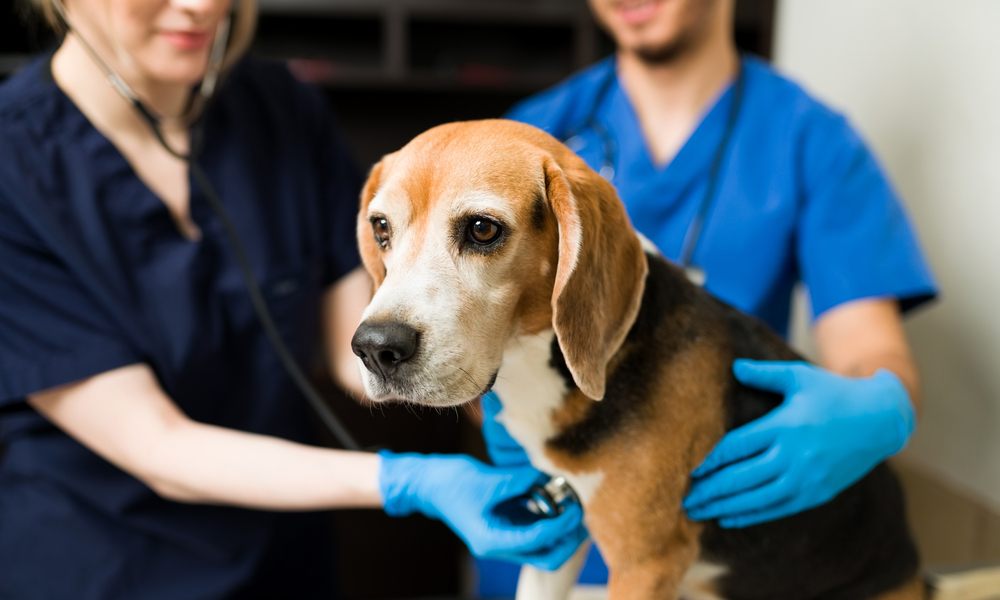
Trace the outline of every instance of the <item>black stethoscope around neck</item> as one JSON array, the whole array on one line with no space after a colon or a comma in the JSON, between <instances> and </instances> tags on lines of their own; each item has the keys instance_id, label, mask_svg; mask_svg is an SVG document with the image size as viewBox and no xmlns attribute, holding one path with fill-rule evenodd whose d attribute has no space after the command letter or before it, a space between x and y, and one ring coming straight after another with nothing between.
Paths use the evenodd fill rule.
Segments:
<instances>
[{"instance_id":1,"label":"black stethoscope around neck","mask_svg":"<svg viewBox=\"0 0 1000 600\"><path fill-rule=\"evenodd\" d=\"M153 111L73 25L61 0L54 0L53 4L68 33L75 34L81 45L104 75L111 87L130 105L149 128L159 145L172 156L186 163L195 184L219 220L245 284L254 311L267 337L286 372L318 417L342 447L348 450L361 450L360 445L330 408L328 403L312 384L281 337L252 268L246 248L214 185L196 160L202 141L201 110L214 98L229 38L230 16L221 21L210 51L208 68L205 76L194 92L196 96L185 117L189 126L190 148L187 152L177 149L169 144L163 131L163 119ZM85 282L96 296L107 301L124 325L125 333L138 348L144 347L139 320L121 307L129 305L109 299L109 293L100 286L96 277L90 277ZM90 265L80 259L81 253L73 253L71 247L59 233L57 220L45 219L56 244L65 250L62 254L75 263L82 272L94 272Z\"/></svg>"},{"instance_id":2,"label":"black stethoscope around neck","mask_svg":"<svg viewBox=\"0 0 1000 600\"><path fill-rule=\"evenodd\" d=\"M713 201L717 193L722 171L722 165L742 108L745 84L743 60L740 56L737 63L737 72L732 88L732 97L723 133L712 158L708 181L694 217L686 229L677 263L685 272L689 279L701 287L705 284L706 274L703 268L693 263L693 258L710 213ZM612 184L617 174L618 150L616 140L608 129L597 117L598 112L608 99L613 85L617 80L617 70L613 65L601 82L585 118L580 121L581 125L562 138L565 144L576 153L587 144L583 136L588 130L595 132L600 142L601 160L597 172Z\"/></svg>"}]
</instances>

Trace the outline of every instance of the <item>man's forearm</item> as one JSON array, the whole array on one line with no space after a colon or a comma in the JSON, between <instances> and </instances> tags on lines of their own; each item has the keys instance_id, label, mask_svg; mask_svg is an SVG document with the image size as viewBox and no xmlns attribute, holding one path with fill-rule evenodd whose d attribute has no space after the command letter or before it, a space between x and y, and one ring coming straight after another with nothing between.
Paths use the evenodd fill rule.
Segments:
<instances>
[{"instance_id":1,"label":"man's forearm","mask_svg":"<svg viewBox=\"0 0 1000 600\"><path fill-rule=\"evenodd\" d=\"M918 371L912 359L908 353L902 353L888 351L859 357L856 361L849 363L838 369L830 368L834 371L846 376L859 377L866 377L870 376L880 369L885 369L890 371L898 377L906 389L916 412L919 418L921 405L920 386Z\"/></svg>"},{"instance_id":2,"label":"man's forearm","mask_svg":"<svg viewBox=\"0 0 1000 600\"><path fill-rule=\"evenodd\" d=\"M900 379L907 391L918 417L920 412L920 386L918 372L907 341L898 305L894 299L865 299L852 302L833 308L819 318L814 329L822 366L838 374L856 377L867 377L884 368L892 372Z\"/></svg>"}]
</instances>

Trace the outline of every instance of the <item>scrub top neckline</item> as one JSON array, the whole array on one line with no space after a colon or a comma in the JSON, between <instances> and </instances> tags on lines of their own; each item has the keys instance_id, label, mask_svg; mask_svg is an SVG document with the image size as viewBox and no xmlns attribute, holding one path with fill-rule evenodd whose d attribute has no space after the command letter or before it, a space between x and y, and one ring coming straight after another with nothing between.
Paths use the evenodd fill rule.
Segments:
<instances>
[{"instance_id":1,"label":"scrub top neckline","mask_svg":"<svg viewBox=\"0 0 1000 600\"><path fill-rule=\"evenodd\" d=\"M191 237L184 232L180 223L175 219L166 202L142 177L122 150L102 131L94 124L66 92L58 84L52 70L55 51L51 51L45 59L41 73L44 84L49 85L54 89L59 102L63 104L68 113L76 122L74 127L69 129L85 139L98 140L97 144L91 143L93 151L114 158L108 163L113 165L114 169L109 169L117 172L126 171L132 186L138 187L141 196L152 200L152 205L147 207L157 214L157 217L169 220L170 228L175 235L178 241L192 247L199 247L206 238L206 224L196 209L196 188L193 184L190 168L187 169L186 178L188 195L187 206L187 215L197 232L197 236Z\"/></svg>"},{"instance_id":2,"label":"scrub top neckline","mask_svg":"<svg viewBox=\"0 0 1000 600\"><path fill-rule=\"evenodd\" d=\"M706 157L714 154L723 123L719 114L730 103L737 75L729 79L704 107L696 120L696 124L670 159L661 165L655 161L633 103L618 74L617 60L611 66L613 79L609 97L599 117L603 125L610 131L618 131L620 139L640 140L633 145L632 160L626 161L625 152L619 152L618 159L619 165L614 165L616 173L625 173L640 166L642 172L658 178L681 173L692 176L695 169L707 164ZM740 68L745 78L747 66L744 58L740 57ZM701 138L709 140L716 140L716 144L696 143ZM619 148L628 147L619 141ZM622 169L626 163L631 169Z\"/></svg>"}]
</instances>

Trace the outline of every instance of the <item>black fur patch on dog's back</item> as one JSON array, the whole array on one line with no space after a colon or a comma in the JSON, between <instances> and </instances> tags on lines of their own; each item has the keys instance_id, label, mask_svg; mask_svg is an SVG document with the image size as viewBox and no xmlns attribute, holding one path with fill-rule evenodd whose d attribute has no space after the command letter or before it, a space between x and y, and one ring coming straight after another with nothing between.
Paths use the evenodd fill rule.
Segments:
<instances>
[{"instance_id":1,"label":"black fur patch on dog's back","mask_svg":"<svg viewBox=\"0 0 1000 600\"><path fill-rule=\"evenodd\" d=\"M630 352L609 376L606 382L605 400L591 403L583 420L565 429L547 442L552 448L577 456L586 453L620 431L626 419L644 419L644 406L653 399L648 388L649 374L656 371L687 345L694 341L696 333L693 329L678 328L668 336L662 335L661 329L666 324L692 322L691 318L681 318L680 313L692 307L693 295L690 286L678 283L675 273L670 272L674 267L659 258L646 255L649 269L639 313L624 342L623 348L636 348L642 351ZM576 386L556 339L553 338L550 363L563 377L569 389L575 390Z\"/></svg>"},{"instance_id":2,"label":"black fur patch on dog's back","mask_svg":"<svg viewBox=\"0 0 1000 600\"><path fill-rule=\"evenodd\" d=\"M883 463L827 504L791 517L742 529L721 529L715 521L708 522L701 536L702 559L728 567L728 572L714 584L721 596L731 600L853 600L869 598L897 587L916 575L919 560L906 523L902 492L894 473ZM624 358L608 377L605 400L591 403L585 418L548 441L553 448L576 456L590 451L634 422L644 420L653 401L649 388L650 375L690 345L709 336L719 343L720 358L727 363L739 357L761 360L802 360L781 338L760 321L729 306L687 282L681 270L658 257L648 256L649 270L641 310L623 345ZM726 431L763 416L782 402L782 396L742 385L728 369L724 405ZM561 373L571 390L576 386L555 340L552 345L551 364Z\"/></svg>"},{"instance_id":3,"label":"black fur patch on dog's back","mask_svg":"<svg viewBox=\"0 0 1000 600\"><path fill-rule=\"evenodd\" d=\"M625 420L644 418L643 406L653 399L648 387L650 376L698 338L710 324L724 327L723 338L733 346L719 349L726 353L726 362L738 357L766 360L793 360L799 357L762 323L717 300L706 292L690 284L681 270L661 257L646 255L649 269L639 313L623 344L627 356L608 377L604 401L592 403L584 420L562 431L548 443L554 448L574 455L583 454L618 432ZM729 373L725 411L727 430L763 415L782 401L779 395L742 386ZM576 386L556 339L553 339L549 364L560 373L570 390Z\"/></svg>"},{"instance_id":4,"label":"black fur patch on dog's back","mask_svg":"<svg viewBox=\"0 0 1000 600\"><path fill-rule=\"evenodd\" d=\"M726 332L726 341L729 352L727 358L730 362L738 358L776 361L803 360L800 356L789 348L785 342L762 322L739 311L711 296L719 317L723 321ZM727 389L725 401L727 431L759 418L781 403L782 397L778 394L745 386L736 380L730 371L728 375Z\"/></svg>"}]
</instances>

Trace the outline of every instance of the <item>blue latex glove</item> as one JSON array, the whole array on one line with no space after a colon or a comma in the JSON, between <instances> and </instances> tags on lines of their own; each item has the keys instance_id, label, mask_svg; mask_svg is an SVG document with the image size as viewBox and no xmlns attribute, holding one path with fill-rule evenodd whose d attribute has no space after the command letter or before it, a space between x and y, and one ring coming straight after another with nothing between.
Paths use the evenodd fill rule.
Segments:
<instances>
[{"instance_id":1,"label":"blue latex glove","mask_svg":"<svg viewBox=\"0 0 1000 600\"><path fill-rule=\"evenodd\" d=\"M525 451L516 440L511 437L504 426L496 420L497 415L501 412L502 408L501 402L495 393L491 392L483 396L481 402L483 416L482 431L487 451L493 463L499 466L510 466L529 465L530 461Z\"/></svg>"},{"instance_id":2,"label":"blue latex glove","mask_svg":"<svg viewBox=\"0 0 1000 600\"><path fill-rule=\"evenodd\" d=\"M827 502L866 474L878 464L904 447L915 426L915 414L906 389L894 374L882 369L868 379L842 377L803 362L772 362L737 360L732 367L736 378L745 385L784 394L784 402L766 415L728 433L692 474L694 481L684 504L689 517L695 520L719 519L721 527L744 527L788 516Z\"/></svg>"},{"instance_id":3,"label":"blue latex glove","mask_svg":"<svg viewBox=\"0 0 1000 600\"><path fill-rule=\"evenodd\" d=\"M582 520L582 510L579 505L571 505L559 516L535 521L528 524L517 524L492 510L505 501L523 495L543 475L531 466L509 468L486 465L466 456L456 456L380 453L381 461L379 484L385 511L392 516L404 516L418 512L446 523L465 543L475 556L528 564L544 570L555 570L569 559L587 536Z\"/></svg>"}]
</instances>

